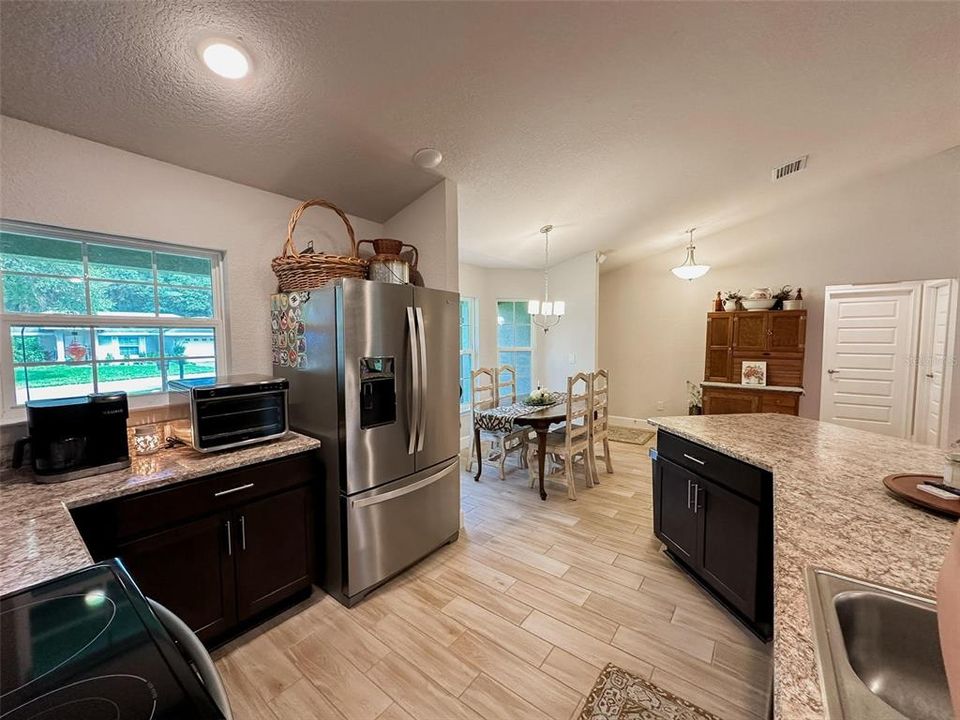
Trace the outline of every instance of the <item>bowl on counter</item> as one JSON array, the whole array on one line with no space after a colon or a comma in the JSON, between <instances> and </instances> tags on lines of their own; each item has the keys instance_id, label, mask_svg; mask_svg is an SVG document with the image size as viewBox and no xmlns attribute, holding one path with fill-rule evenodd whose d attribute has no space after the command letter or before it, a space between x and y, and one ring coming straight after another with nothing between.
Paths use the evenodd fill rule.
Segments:
<instances>
[{"instance_id":1,"label":"bowl on counter","mask_svg":"<svg viewBox=\"0 0 960 720\"><path fill-rule=\"evenodd\" d=\"M749 298L746 298L740 301L744 309L748 311L753 311L768 310L773 307L776 301L772 298L753 299Z\"/></svg>"}]
</instances>

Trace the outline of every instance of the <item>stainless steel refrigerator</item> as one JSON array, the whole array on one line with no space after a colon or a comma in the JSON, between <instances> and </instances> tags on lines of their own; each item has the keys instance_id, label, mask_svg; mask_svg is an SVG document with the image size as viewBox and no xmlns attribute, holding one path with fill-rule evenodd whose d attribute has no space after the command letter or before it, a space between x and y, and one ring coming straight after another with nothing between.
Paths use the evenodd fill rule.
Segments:
<instances>
[{"instance_id":1,"label":"stainless steel refrigerator","mask_svg":"<svg viewBox=\"0 0 960 720\"><path fill-rule=\"evenodd\" d=\"M325 466L325 491L317 557L325 559L320 570L325 590L350 607L379 585L459 536L459 295L450 292L345 278L319 290L273 296L274 360L276 373L289 380L289 416L291 429L319 438Z\"/></svg>"}]
</instances>

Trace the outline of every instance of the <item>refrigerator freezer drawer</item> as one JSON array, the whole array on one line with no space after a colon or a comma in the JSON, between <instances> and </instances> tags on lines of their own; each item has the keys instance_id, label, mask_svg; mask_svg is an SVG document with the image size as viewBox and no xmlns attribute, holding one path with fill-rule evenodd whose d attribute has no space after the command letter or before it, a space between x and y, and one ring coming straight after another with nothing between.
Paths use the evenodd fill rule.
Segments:
<instances>
[{"instance_id":1,"label":"refrigerator freezer drawer","mask_svg":"<svg viewBox=\"0 0 960 720\"><path fill-rule=\"evenodd\" d=\"M352 600L413 564L456 536L459 528L460 491L459 459L455 458L421 472L357 495L340 497L341 509L346 525L348 571L345 580L344 594Z\"/></svg>"}]
</instances>

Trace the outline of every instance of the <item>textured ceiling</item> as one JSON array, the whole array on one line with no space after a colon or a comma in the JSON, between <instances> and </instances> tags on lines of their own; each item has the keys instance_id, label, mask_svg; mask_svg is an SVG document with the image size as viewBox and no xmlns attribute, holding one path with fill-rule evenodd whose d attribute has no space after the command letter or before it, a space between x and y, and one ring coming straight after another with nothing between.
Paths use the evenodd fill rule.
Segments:
<instances>
[{"instance_id":1,"label":"textured ceiling","mask_svg":"<svg viewBox=\"0 0 960 720\"><path fill-rule=\"evenodd\" d=\"M708 263L710 233L808 195L960 143L960 3L591 3L25 2L0 2L3 114L292 197L325 196L360 216L382 222L438 181L438 172L459 183L461 258L483 265L536 266L543 256L539 226L553 222L552 255L558 260L593 248L608 251L608 269L639 255L675 246L679 263L685 227L700 226L698 256ZM240 37L253 58L254 74L238 83L214 77L197 61L197 44L209 36ZM770 168L804 153L811 154L808 170L774 185ZM421 146L438 146L446 160L435 172L416 168L409 158Z\"/></svg>"}]
</instances>

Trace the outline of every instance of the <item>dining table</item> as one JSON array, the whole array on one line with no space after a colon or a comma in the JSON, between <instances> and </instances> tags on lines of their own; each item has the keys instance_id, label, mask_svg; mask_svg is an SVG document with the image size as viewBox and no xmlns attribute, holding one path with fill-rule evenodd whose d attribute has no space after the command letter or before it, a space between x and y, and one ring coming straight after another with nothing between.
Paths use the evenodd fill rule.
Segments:
<instances>
[{"instance_id":1,"label":"dining table","mask_svg":"<svg viewBox=\"0 0 960 720\"><path fill-rule=\"evenodd\" d=\"M567 414L566 395L557 394L550 405L539 406L521 402L498 406L485 410L474 410L474 421L475 445L478 449L477 456L477 471L474 479L478 482L482 471L482 455L479 451L481 430L486 429L490 430L497 429L507 431L516 426L530 427L536 433L538 450L537 455L540 499L545 501L547 497L544 484L547 435L551 426L565 422Z\"/></svg>"}]
</instances>

